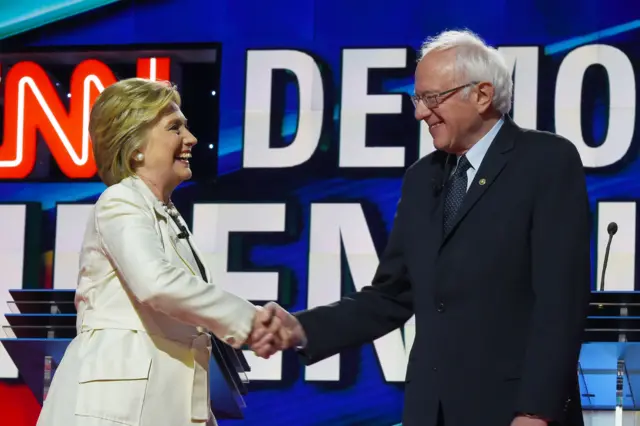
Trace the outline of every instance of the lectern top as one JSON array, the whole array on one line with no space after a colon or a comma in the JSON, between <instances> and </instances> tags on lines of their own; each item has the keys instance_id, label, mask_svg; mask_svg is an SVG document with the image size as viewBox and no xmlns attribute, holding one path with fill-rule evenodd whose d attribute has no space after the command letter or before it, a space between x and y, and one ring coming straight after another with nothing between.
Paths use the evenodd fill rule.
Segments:
<instances>
[{"instance_id":1,"label":"lectern top","mask_svg":"<svg viewBox=\"0 0 640 426\"><path fill-rule=\"evenodd\" d=\"M29 302L42 301L65 302L74 302L75 294L75 290L64 290L42 289L15 289L9 291L14 301L18 302L19 301Z\"/></svg>"},{"instance_id":2,"label":"lectern top","mask_svg":"<svg viewBox=\"0 0 640 426\"><path fill-rule=\"evenodd\" d=\"M604 305L627 306L640 305L640 292L616 291L597 291L592 293L590 303L592 305Z\"/></svg>"}]
</instances>

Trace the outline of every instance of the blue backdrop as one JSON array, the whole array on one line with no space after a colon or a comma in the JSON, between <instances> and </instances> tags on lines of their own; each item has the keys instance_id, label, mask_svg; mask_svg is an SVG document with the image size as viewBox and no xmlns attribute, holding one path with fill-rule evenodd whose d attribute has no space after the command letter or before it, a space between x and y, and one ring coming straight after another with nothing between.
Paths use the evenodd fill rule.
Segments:
<instances>
[{"instance_id":1,"label":"blue backdrop","mask_svg":"<svg viewBox=\"0 0 640 426\"><path fill-rule=\"evenodd\" d=\"M396 206L403 170L428 149L419 147L420 133L408 97L411 92L415 51L426 37L446 29L470 28L492 45L504 47L539 47L535 55L537 69L517 68L514 79L533 73L537 87L534 100L522 117L533 117L532 127L556 132L563 95L557 79L566 57L582 47L598 43L615 47L623 56L584 72L581 107L562 113L578 117L585 153L602 148L595 155L584 154L594 215L594 283L597 272L597 203L609 200L634 202L640 193L640 167L635 140L623 140L629 132L614 128L613 119L618 114L632 123L631 135L637 139L635 77L620 96L619 105L613 105L613 72L624 74L626 59L632 71L640 65L640 9L628 0L503 1L491 0L480 3L464 0L436 3L415 0L383 1L326 0L234 1L186 0L121 1L1 40L0 51L31 52L65 46L92 46L96 49L118 50L121 44L168 51L211 48L218 51L216 65L205 75L183 73L179 84L191 92L201 90L216 100L205 107L193 100L186 106L196 118L200 140L199 179L177 191L176 202L190 222L194 217L193 203L286 203L287 219L285 233L268 233L230 240L229 270L280 271L278 300L293 312L308 307L308 285L312 203L359 203L366 218L371 238L378 252L384 245ZM247 401L246 420L234 424L357 425L391 425L401 420L402 382L387 383L372 344L342 357L340 381L305 381L302 368L294 357L284 356L280 380L254 380ZM278 50L298 51L313 58L322 79L322 90L314 102L321 98L324 117L321 138L300 143L319 143L311 158L289 168L262 163L248 169L243 155L249 128L265 116L271 123L271 147L288 147L301 129L299 90L295 73L274 72L271 87L261 88L247 68L248 61L256 51L269 53ZM346 155L339 148L351 134L342 129L369 105L358 104L342 115L341 101L358 79L345 81L346 64L357 56L345 49L391 49L379 56L383 62L402 50L406 64L361 74L371 94L404 93L398 113L367 119L365 125L366 145L404 147L404 162L389 160L385 166L338 167ZM43 210L43 230L37 259L54 249L57 202L93 202L104 187L94 179L77 183L46 171L35 180L0 182L0 202L40 202ZM269 92L271 109L251 112L247 102L260 90ZM356 281L352 262L344 262L340 273L344 292ZM629 244L632 262L621 260L623 267L635 270L635 234ZM635 215L622 221L620 233L635 231ZM69 83L66 70L58 80L60 93L68 91ZM605 145L618 143L620 155L610 154ZM601 49L592 62L615 54ZM50 280L41 273L37 285L50 285ZM357 57L366 62L377 54L373 51ZM125 66L119 76L133 76ZM619 138L603 143L608 134ZM576 81L582 78L583 70L573 76ZM52 260L45 255L44 269ZM35 171L46 166L39 160Z\"/></svg>"}]
</instances>

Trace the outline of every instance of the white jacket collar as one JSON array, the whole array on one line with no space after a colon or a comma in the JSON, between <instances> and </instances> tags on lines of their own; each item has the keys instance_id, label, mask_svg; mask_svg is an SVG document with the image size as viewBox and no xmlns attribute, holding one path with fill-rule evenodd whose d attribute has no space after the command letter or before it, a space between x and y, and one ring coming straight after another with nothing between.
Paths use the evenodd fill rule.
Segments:
<instances>
[{"instance_id":1,"label":"white jacket collar","mask_svg":"<svg viewBox=\"0 0 640 426\"><path fill-rule=\"evenodd\" d=\"M158 214L167 220L169 219L167 209L163 203L155 196L145 182L138 177L134 175L126 178L121 181L121 185L122 184L130 188L135 190L141 194L149 206Z\"/></svg>"}]
</instances>

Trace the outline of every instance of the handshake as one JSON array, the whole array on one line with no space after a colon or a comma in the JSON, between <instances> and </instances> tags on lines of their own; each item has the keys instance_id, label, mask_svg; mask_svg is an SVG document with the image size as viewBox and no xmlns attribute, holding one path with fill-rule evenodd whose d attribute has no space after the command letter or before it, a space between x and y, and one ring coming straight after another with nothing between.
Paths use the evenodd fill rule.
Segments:
<instances>
[{"instance_id":1,"label":"handshake","mask_svg":"<svg viewBox=\"0 0 640 426\"><path fill-rule=\"evenodd\" d=\"M267 359L276 352L299 346L304 346L306 342L306 335L298 319L274 302L269 302L264 307L260 308L254 318L252 331L248 340L246 343L257 356Z\"/></svg>"}]
</instances>

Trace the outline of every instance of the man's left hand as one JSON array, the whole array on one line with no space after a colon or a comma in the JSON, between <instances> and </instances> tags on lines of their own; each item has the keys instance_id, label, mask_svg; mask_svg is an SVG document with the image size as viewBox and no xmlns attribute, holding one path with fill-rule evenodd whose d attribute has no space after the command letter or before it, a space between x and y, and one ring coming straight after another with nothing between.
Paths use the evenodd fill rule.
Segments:
<instances>
[{"instance_id":1,"label":"man's left hand","mask_svg":"<svg viewBox=\"0 0 640 426\"><path fill-rule=\"evenodd\" d=\"M530 417L522 416L518 416L512 421L511 426L549 426L546 420Z\"/></svg>"}]
</instances>

